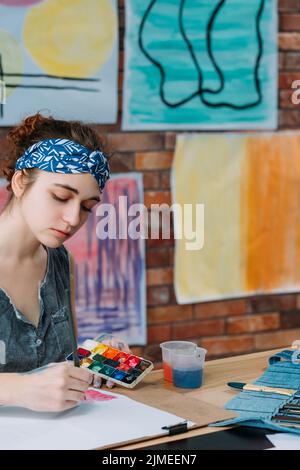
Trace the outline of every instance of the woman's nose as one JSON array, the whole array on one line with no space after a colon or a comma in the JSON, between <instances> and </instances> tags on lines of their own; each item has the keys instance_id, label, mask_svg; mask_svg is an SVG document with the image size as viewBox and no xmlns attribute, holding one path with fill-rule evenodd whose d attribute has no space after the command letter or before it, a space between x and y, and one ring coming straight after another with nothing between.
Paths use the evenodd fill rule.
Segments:
<instances>
[{"instance_id":1,"label":"woman's nose","mask_svg":"<svg viewBox=\"0 0 300 470\"><path fill-rule=\"evenodd\" d=\"M76 227L80 222L80 206L73 204L66 208L63 214L63 220L67 223L72 227Z\"/></svg>"}]
</instances>

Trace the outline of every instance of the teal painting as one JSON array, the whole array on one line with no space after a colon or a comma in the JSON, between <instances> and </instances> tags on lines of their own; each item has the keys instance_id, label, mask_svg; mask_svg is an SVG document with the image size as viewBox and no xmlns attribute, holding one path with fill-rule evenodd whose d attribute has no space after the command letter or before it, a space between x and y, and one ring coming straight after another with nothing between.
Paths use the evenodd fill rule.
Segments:
<instances>
[{"instance_id":1,"label":"teal painting","mask_svg":"<svg viewBox=\"0 0 300 470\"><path fill-rule=\"evenodd\" d=\"M187 129L243 129L277 129L277 0L126 0L125 65L123 97L123 119L122 126L124 130Z\"/></svg>"}]
</instances>

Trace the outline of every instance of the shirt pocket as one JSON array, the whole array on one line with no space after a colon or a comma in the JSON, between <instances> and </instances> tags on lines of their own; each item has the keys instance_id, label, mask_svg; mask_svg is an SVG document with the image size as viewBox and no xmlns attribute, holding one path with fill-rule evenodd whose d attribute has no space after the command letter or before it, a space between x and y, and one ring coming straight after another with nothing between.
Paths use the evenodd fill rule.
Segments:
<instances>
[{"instance_id":1,"label":"shirt pocket","mask_svg":"<svg viewBox=\"0 0 300 470\"><path fill-rule=\"evenodd\" d=\"M66 321L68 322L68 316L67 307L65 306L61 307L61 308L51 315L52 322L55 324L60 323Z\"/></svg>"},{"instance_id":2,"label":"shirt pocket","mask_svg":"<svg viewBox=\"0 0 300 470\"><path fill-rule=\"evenodd\" d=\"M52 349L53 356L56 357L55 361L60 361L64 360L66 356L70 353L72 349L71 344L71 334L69 322L69 315L68 311L67 306L63 306L51 315L51 322L53 334L53 339L50 349ZM55 348L57 352L57 348L58 346L59 355L55 354Z\"/></svg>"}]
</instances>

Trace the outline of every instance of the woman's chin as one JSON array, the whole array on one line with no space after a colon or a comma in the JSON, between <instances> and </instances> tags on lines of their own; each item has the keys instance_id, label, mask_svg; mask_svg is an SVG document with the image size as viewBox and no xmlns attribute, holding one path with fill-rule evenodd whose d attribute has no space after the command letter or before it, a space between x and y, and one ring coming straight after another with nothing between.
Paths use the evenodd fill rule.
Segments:
<instances>
[{"instance_id":1,"label":"woman's chin","mask_svg":"<svg viewBox=\"0 0 300 470\"><path fill-rule=\"evenodd\" d=\"M63 244L65 240L58 238L54 236L49 236L45 237L40 237L39 242L40 240L40 243L49 248L55 248L59 247Z\"/></svg>"}]
</instances>

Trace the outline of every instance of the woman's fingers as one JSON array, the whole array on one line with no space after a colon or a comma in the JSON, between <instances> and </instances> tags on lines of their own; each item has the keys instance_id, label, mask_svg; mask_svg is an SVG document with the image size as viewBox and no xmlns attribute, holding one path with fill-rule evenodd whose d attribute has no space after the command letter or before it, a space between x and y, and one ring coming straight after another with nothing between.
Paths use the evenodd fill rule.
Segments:
<instances>
[{"instance_id":1,"label":"woman's fingers","mask_svg":"<svg viewBox=\"0 0 300 470\"><path fill-rule=\"evenodd\" d=\"M102 385L102 378L98 376L94 375L93 374L93 379L92 386L96 388L100 388Z\"/></svg>"},{"instance_id":2,"label":"woman's fingers","mask_svg":"<svg viewBox=\"0 0 300 470\"><path fill-rule=\"evenodd\" d=\"M69 374L69 376L73 378L81 381L90 385L91 384L93 379L93 375L90 372L83 368L76 367L71 364L69 367L70 367Z\"/></svg>"},{"instance_id":3,"label":"woman's fingers","mask_svg":"<svg viewBox=\"0 0 300 470\"><path fill-rule=\"evenodd\" d=\"M70 378L68 384L68 389L71 390L82 392L85 392L88 388L90 385L89 383L74 379L75 378Z\"/></svg>"},{"instance_id":4,"label":"woman's fingers","mask_svg":"<svg viewBox=\"0 0 300 470\"><path fill-rule=\"evenodd\" d=\"M85 400L85 396L84 392L81 392L73 390L69 390L66 392L65 399L67 401L75 402L77 403L82 401Z\"/></svg>"}]
</instances>

